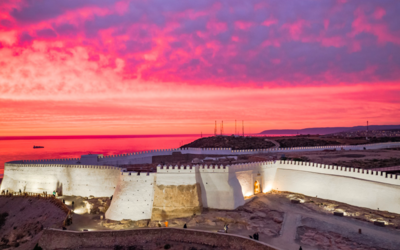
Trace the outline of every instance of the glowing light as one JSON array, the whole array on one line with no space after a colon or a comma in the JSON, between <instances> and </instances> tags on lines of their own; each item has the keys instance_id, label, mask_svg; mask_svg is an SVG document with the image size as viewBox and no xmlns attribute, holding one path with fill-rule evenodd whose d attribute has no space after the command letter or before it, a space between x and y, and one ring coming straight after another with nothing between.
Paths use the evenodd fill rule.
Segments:
<instances>
[{"instance_id":1,"label":"glowing light","mask_svg":"<svg viewBox=\"0 0 400 250\"><path fill-rule=\"evenodd\" d=\"M253 193L252 192L248 192L243 196L248 197L253 196Z\"/></svg>"},{"instance_id":2,"label":"glowing light","mask_svg":"<svg viewBox=\"0 0 400 250\"><path fill-rule=\"evenodd\" d=\"M272 189L272 185L270 184L268 185L263 189L263 193L267 193L271 191Z\"/></svg>"},{"instance_id":3,"label":"glowing light","mask_svg":"<svg viewBox=\"0 0 400 250\"><path fill-rule=\"evenodd\" d=\"M74 209L74 213L79 214L84 214L88 212L86 208L87 207L81 207Z\"/></svg>"}]
</instances>

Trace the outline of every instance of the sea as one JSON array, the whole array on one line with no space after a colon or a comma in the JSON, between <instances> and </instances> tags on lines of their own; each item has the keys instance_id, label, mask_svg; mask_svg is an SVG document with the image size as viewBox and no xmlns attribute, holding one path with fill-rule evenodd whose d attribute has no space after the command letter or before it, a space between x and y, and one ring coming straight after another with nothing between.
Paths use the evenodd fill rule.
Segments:
<instances>
[{"instance_id":1,"label":"sea","mask_svg":"<svg viewBox=\"0 0 400 250\"><path fill-rule=\"evenodd\" d=\"M193 141L202 137L212 136L210 135L195 135L133 135L89 136L26 136L0 137L0 179L4 172L4 163L9 161L20 160L58 159L63 158L78 158L82 155L87 154L96 154L111 155L129 153L158 149L165 149L178 148ZM45 148L32 148L35 146L42 146Z\"/></svg>"}]
</instances>

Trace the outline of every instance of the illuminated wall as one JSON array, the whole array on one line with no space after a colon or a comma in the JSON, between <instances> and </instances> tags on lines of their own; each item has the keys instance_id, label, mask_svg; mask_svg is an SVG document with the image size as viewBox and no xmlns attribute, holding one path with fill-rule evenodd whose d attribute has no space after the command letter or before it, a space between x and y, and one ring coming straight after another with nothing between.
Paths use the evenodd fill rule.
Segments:
<instances>
[{"instance_id":1,"label":"illuminated wall","mask_svg":"<svg viewBox=\"0 0 400 250\"><path fill-rule=\"evenodd\" d=\"M274 153L297 152L312 151L335 150L351 150L376 149L398 147L400 146L400 142L389 142L387 143L381 143L361 145L345 145L331 146L309 147L285 148L258 149L240 150L233 150L229 148L187 148L163 149L114 155L105 156L99 155L98 158L94 157L87 157L88 155L84 156L80 159L54 159L32 160L25 160L21 163L28 164L73 164L96 165L106 165L119 166L123 164L141 164L152 163L152 156L161 156L172 155L172 153L177 152L184 154L213 155L244 155L264 153ZM81 163L83 158L85 158L85 162Z\"/></svg>"},{"instance_id":2,"label":"illuminated wall","mask_svg":"<svg viewBox=\"0 0 400 250\"><path fill-rule=\"evenodd\" d=\"M111 204L105 215L106 219L117 220L128 219L135 220L150 219L152 214L154 190L155 173L143 173L139 174L134 172L121 172L117 178L118 182L117 186L115 190Z\"/></svg>"},{"instance_id":3,"label":"illuminated wall","mask_svg":"<svg viewBox=\"0 0 400 250\"><path fill-rule=\"evenodd\" d=\"M55 190L66 195L105 197L115 196L105 217L113 220L130 219L134 220L155 218L160 219L162 214L174 217L182 214L186 216L201 211L201 207L205 207L217 209L234 209L245 203L244 196L250 196L254 194L254 181L260 181L262 192L267 192L273 189L292 192L334 200L358 206L400 213L400 177L382 172L311 163L283 161L237 164L228 166L208 165L180 166L157 166L157 173L151 173L121 172L120 168L109 166L68 165L46 164L22 164L6 163L3 181L1 185L1 190L43 193L44 190L51 194Z\"/></svg>"},{"instance_id":4,"label":"illuminated wall","mask_svg":"<svg viewBox=\"0 0 400 250\"><path fill-rule=\"evenodd\" d=\"M333 200L357 206L383 210L396 213L400 213L400 180L399 176L384 173L384 172L367 170L320 164L283 161L276 163L277 171L273 185L273 189L281 191L286 191L300 193L311 196Z\"/></svg>"},{"instance_id":5,"label":"illuminated wall","mask_svg":"<svg viewBox=\"0 0 400 250\"><path fill-rule=\"evenodd\" d=\"M121 169L110 166L97 166L75 165L65 165L45 164L41 165L37 164L33 165L15 164L6 163L3 180L1 184L1 189L11 192L17 192L20 190L23 192L30 192L41 193L45 191L50 195L55 190L61 194L68 195L73 195L87 197L91 195L98 197L109 197L113 194L118 181L118 176Z\"/></svg>"}]
</instances>

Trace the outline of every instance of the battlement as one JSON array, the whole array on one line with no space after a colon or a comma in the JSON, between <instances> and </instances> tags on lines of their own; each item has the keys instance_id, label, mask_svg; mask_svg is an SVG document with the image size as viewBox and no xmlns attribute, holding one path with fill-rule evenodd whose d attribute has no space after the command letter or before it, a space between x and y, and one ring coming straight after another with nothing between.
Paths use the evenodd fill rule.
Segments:
<instances>
[{"instance_id":1,"label":"battlement","mask_svg":"<svg viewBox=\"0 0 400 250\"><path fill-rule=\"evenodd\" d=\"M63 159L51 159L33 160L23 160L22 162L25 164L29 164L29 163L33 164L46 163L52 163L56 162L67 163L75 163L81 160L79 159L81 158L65 158Z\"/></svg>"},{"instance_id":2,"label":"battlement","mask_svg":"<svg viewBox=\"0 0 400 250\"><path fill-rule=\"evenodd\" d=\"M213 164L207 165L208 164L204 165L199 165L199 172L204 173L220 173L229 172L230 165L222 166L224 165L211 165Z\"/></svg>"},{"instance_id":3,"label":"battlement","mask_svg":"<svg viewBox=\"0 0 400 250\"><path fill-rule=\"evenodd\" d=\"M154 176L155 174L156 173L147 172L143 172L127 171L123 171L122 170L121 175L125 177L129 176L133 178L134 177L135 177L142 176L140 177L149 176Z\"/></svg>"},{"instance_id":4,"label":"battlement","mask_svg":"<svg viewBox=\"0 0 400 250\"><path fill-rule=\"evenodd\" d=\"M277 163L277 167L283 169L289 169L296 170L313 172L325 174L336 175L372 181L385 183L387 184L400 185L400 176L393 174L389 174L385 172L363 169L347 167L330 165L315 163L306 162L286 161L280 161Z\"/></svg>"},{"instance_id":5,"label":"battlement","mask_svg":"<svg viewBox=\"0 0 400 250\"><path fill-rule=\"evenodd\" d=\"M174 166L170 165L171 166L163 165L165 166L158 165L157 168L157 172L160 173L195 173L196 169L196 165L194 166L188 165L184 166L184 165L179 166L177 165Z\"/></svg>"},{"instance_id":6,"label":"battlement","mask_svg":"<svg viewBox=\"0 0 400 250\"><path fill-rule=\"evenodd\" d=\"M157 173L164 173L168 172L173 173L189 173L193 172L198 168L200 172L233 172L251 170L257 170L263 168L269 167L273 167L274 161L264 161L262 162L241 163L229 165L215 164L216 165L210 164L211 165L206 164L204 165L200 164L193 165L169 166L163 165L165 166L157 165Z\"/></svg>"},{"instance_id":7,"label":"battlement","mask_svg":"<svg viewBox=\"0 0 400 250\"><path fill-rule=\"evenodd\" d=\"M282 148L257 149L233 150L230 148L186 148L160 149L137 152L123 154L103 156L98 154L96 162L91 161L83 163L97 164L101 165L106 164L128 164L151 163L151 157L156 156L171 155L175 152L179 152L183 154L197 154L220 155L244 155L249 154L272 153L299 152L297 151L319 151L336 149L337 150L354 150L373 149L396 147L400 147L400 142L385 142L387 143L382 143L358 145L342 145L328 146L306 147ZM32 160L24 160L23 164L79 164L83 158L68 158L66 159L54 159Z\"/></svg>"},{"instance_id":8,"label":"battlement","mask_svg":"<svg viewBox=\"0 0 400 250\"><path fill-rule=\"evenodd\" d=\"M5 167L8 168L21 168L25 167L27 168L31 168L35 167L35 168L39 167L48 168L77 168L96 169L100 169L98 170L105 169L111 169L120 171L121 170L119 167L109 166L88 165L76 165L56 164L19 164L5 163Z\"/></svg>"}]
</instances>

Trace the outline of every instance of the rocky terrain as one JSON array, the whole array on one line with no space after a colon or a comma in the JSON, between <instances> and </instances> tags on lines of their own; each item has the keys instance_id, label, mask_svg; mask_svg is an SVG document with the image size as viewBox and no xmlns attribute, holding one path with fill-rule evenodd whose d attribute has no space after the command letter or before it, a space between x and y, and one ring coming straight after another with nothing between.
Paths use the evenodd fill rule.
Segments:
<instances>
[{"instance_id":1,"label":"rocky terrain","mask_svg":"<svg viewBox=\"0 0 400 250\"><path fill-rule=\"evenodd\" d=\"M285 139L276 139L276 140L280 145L281 148L301 147L305 147L324 146L337 145L341 145L341 143L333 140L312 139L307 138L289 138Z\"/></svg>"},{"instance_id":2,"label":"rocky terrain","mask_svg":"<svg viewBox=\"0 0 400 250\"><path fill-rule=\"evenodd\" d=\"M375 168L396 166L400 166L400 150L380 149L378 150L354 150L350 151L348 150L326 151L300 152L277 153L277 158L281 158L282 154L287 159L303 159L303 161L310 161L310 162L349 167L365 168L366 169ZM263 155L258 155L258 157L263 157Z\"/></svg>"},{"instance_id":3,"label":"rocky terrain","mask_svg":"<svg viewBox=\"0 0 400 250\"><path fill-rule=\"evenodd\" d=\"M294 193L273 191L266 194L259 194L247 200L246 204L234 210L223 210L203 209L200 214L196 214L182 218L162 220L157 219L136 221L127 220L115 221L104 219L102 217L110 202L109 198L103 198L67 196L61 197L69 207L74 209L73 222L67 229L75 231L90 230L118 230L165 227L168 221L168 227L184 228L185 223L187 228L217 232L223 230L225 224L229 225L228 233L235 234L247 237L259 231L261 241L283 249L298 249L300 245L305 249L344 249L389 250L395 250L400 243L398 236L400 232L400 215L378 210L369 209L353 206L347 204ZM65 213L48 200L17 197L0 197L0 225L4 222L3 226L0 230L2 237L0 248L13 247L20 249L32 249L39 238L44 227L61 228ZM177 242L171 244L171 249L186 249L184 244ZM344 213L344 217L332 216L334 211ZM154 249L162 249L166 245L158 242ZM383 222L384 227L375 225L375 221ZM301 201L293 204L292 200ZM207 249L198 245L199 249ZM362 228L362 234L357 233Z\"/></svg>"},{"instance_id":4,"label":"rocky terrain","mask_svg":"<svg viewBox=\"0 0 400 250\"><path fill-rule=\"evenodd\" d=\"M186 148L190 147L199 148L231 148L235 150L248 149L263 149L275 147L274 143L271 142L262 137L246 137L224 136L215 136L213 137L207 137L196 140L188 144L181 146L181 148Z\"/></svg>"},{"instance_id":5,"label":"rocky terrain","mask_svg":"<svg viewBox=\"0 0 400 250\"><path fill-rule=\"evenodd\" d=\"M278 246L282 249L297 249L301 245L305 249L338 249L395 250L398 243L390 236L400 234L400 215L382 211L363 208L342 203L294 193L273 191L267 194L260 194L254 197L244 205L233 211L204 209L201 214L175 219L168 219L168 227L183 228L186 223L187 228L219 232L227 223L229 227L229 233L248 236L256 232L260 232L260 240L269 244ZM142 228L166 227L165 220L152 220L132 221L128 220L116 221L94 219L91 228L118 230ZM374 225L374 221L382 221L386 223L385 228ZM286 231L294 231L294 239L287 238ZM333 216L334 211L344 212L344 217ZM290 200L300 200L300 204L293 204ZM293 215L298 218L297 222L290 221ZM363 230L362 234L357 233L359 228Z\"/></svg>"},{"instance_id":6,"label":"rocky terrain","mask_svg":"<svg viewBox=\"0 0 400 250\"><path fill-rule=\"evenodd\" d=\"M373 224L374 221L382 221L386 223L385 227L396 229L400 229L400 214L391 213L386 211L376 210L354 206L348 204L335 201L331 200L321 199L316 197L312 197L294 193L273 191L275 194L283 196L290 200L294 199L302 201L301 206L305 207L309 210L328 215L332 215L334 211L338 211L343 212L346 217L352 218L356 219L360 221L364 221Z\"/></svg>"},{"instance_id":7,"label":"rocky terrain","mask_svg":"<svg viewBox=\"0 0 400 250\"><path fill-rule=\"evenodd\" d=\"M39 239L43 229L49 227L61 228L64 220L66 217L66 212L58 206L59 202L55 202L49 199L44 199L29 197L8 197L0 196L0 249L6 249L10 248L21 249L27 249L32 250Z\"/></svg>"},{"instance_id":8,"label":"rocky terrain","mask_svg":"<svg viewBox=\"0 0 400 250\"><path fill-rule=\"evenodd\" d=\"M261 201L256 198L245 205L235 210L231 211L204 209L202 213L188 217L168 220L168 226L183 228L186 223L187 228L200 229L211 229L214 231L223 230L224 225L228 224L230 232L240 231L257 232L261 232L265 235L271 237L279 235L281 229L284 216L283 212L271 208ZM128 220L116 221L104 220L99 222L99 225L111 229L116 230L146 227L165 227L165 221L152 220L132 221Z\"/></svg>"},{"instance_id":9,"label":"rocky terrain","mask_svg":"<svg viewBox=\"0 0 400 250\"><path fill-rule=\"evenodd\" d=\"M397 158L391 157L387 159L367 159L363 160L355 159L347 161L338 161L333 164L340 166L345 166L359 168L367 169L378 168L396 166L400 166L400 158ZM399 155L400 157L400 152Z\"/></svg>"},{"instance_id":10,"label":"rocky terrain","mask_svg":"<svg viewBox=\"0 0 400 250\"><path fill-rule=\"evenodd\" d=\"M329 229L330 225L326 225L323 221L316 221L310 218L303 218L301 222L304 225L297 228L297 233L298 241L304 246L311 246L321 250L341 249L362 250L386 250L389 248L382 248L379 242L366 236L361 234L357 234L349 232L344 234L343 228L338 228L341 232L330 231ZM305 226L309 224L312 226Z\"/></svg>"},{"instance_id":11,"label":"rocky terrain","mask_svg":"<svg viewBox=\"0 0 400 250\"><path fill-rule=\"evenodd\" d=\"M82 214L104 214L108 208L110 204L110 198L108 197L96 197L96 198L92 196L88 197L72 196L62 196L58 198L60 199L64 199L65 200L65 204L75 213ZM73 206L72 204L73 201Z\"/></svg>"}]
</instances>

